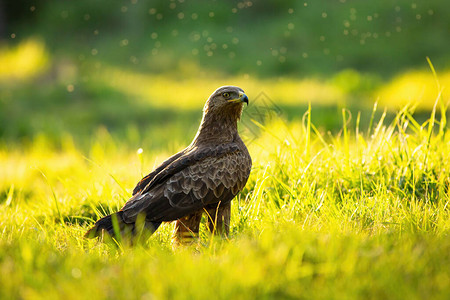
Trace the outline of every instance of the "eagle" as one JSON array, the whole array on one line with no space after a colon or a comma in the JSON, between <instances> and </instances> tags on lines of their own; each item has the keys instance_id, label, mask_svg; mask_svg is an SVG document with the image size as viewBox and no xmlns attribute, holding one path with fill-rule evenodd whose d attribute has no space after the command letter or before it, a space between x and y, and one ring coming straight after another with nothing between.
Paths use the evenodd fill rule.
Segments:
<instances>
[{"instance_id":1,"label":"eagle","mask_svg":"<svg viewBox=\"0 0 450 300\"><path fill-rule=\"evenodd\" d=\"M138 228L145 228L151 234L156 231L162 223L176 221L173 238L174 243L183 244L192 242L198 237L200 224L204 212L207 218L206 224L211 233L229 235L231 201L245 186L251 170L252 162L250 155L244 143L238 133L238 121L241 116L244 102L248 105L248 97L241 88L234 86L223 86L214 91L204 105L202 119L198 130L193 140L189 146L166 160L149 174L141 179L133 190L132 196L125 204L121 210L98 220L85 236L91 238L102 236L105 232L111 236L122 235L129 233L133 236L139 232Z\"/></svg>"}]
</instances>

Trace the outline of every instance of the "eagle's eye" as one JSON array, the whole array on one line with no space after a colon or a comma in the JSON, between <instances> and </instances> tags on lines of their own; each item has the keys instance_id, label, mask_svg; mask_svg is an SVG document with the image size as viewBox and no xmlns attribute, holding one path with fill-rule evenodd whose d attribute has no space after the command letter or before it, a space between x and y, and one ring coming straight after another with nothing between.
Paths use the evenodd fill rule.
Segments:
<instances>
[{"instance_id":1,"label":"eagle's eye","mask_svg":"<svg viewBox=\"0 0 450 300\"><path fill-rule=\"evenodd\" d=\"M221 95L225 98L229 98L230 97L230 93L226 92L225 92Z\"/></svg>"}]
</instances>

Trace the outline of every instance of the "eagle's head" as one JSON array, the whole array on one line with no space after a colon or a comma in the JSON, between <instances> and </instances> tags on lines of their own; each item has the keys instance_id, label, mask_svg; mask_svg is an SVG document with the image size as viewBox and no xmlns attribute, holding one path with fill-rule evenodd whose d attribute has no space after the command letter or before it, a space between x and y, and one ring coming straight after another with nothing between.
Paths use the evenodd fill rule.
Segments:
<instances>
[{"instance_id":1,"label":"eagle's head","mask_svg":"<svg viewBox=\"0 0 450 300\"><path fill-rule=\"evenodd\" d=\"M234 86L222 86L214 91L209 98L206 103L204 109L204 113L219 113L223 114L234 115L238 119L241 114L243 106L243 102L248 104L248 97L241 88Z\"/></svg>"},{"instance_id":2,"label":"eagle's head","mask_svg":"<svg viewBox=\"0 0 450 300\"><path fill-rule=\"evenodd\" d=\"M238 137L237 122L241 116L244 102L248 104L248 97L241 88L234 86L222 86L213 92L206 102L203 111L203 117L198 131L192 145L198 145L202 143L224 143L233 141Z\"/></svg>"}]
</instances>

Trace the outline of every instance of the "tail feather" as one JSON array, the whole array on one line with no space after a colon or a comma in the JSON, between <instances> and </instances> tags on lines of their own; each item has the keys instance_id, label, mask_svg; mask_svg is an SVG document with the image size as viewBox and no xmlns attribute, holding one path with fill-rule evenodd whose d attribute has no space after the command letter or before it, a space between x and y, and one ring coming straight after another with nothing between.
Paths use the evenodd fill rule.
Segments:
<instances>
[{"instance_id":1,"label":"tail feather","mask_svg":"<svg viewBox=\"0 0 450 300\"><path fill-rule=\"evenodd\" d=\"M123 216L123 211L119 211L119 212L106 216L97 221L92 228L87 231L85 235L86 238L94 238L100 236L102 236L105 232L111 236L116 236L117 232L122 235L127 234L131 234L133 237L136 233L136 223L125 223ZM146 229L151 233L155 232L158 228L162 222L150 222L145 220L144 227Z\"/></svg>"}]
</instances>

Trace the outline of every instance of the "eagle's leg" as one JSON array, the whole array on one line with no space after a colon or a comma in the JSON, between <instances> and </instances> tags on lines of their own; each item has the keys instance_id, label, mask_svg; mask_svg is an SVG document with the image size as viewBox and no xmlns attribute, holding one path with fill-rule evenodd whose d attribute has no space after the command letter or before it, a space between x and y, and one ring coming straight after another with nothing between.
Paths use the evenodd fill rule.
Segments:
<instances>
[{"instance_id":1,"label":"eagle's leg","mask_svg":"<svg viewBox=\"0 0 450 300\"><path fill-rule=\"evenodd\" d=\"M200 222L202 215L202 211L200 211L184 217L177 220L175 226L173 238L172 238L174 246L192 244L199 235Z\"/></svg>"},{"instance_id":2,"label":"eagle's leg","mask_svg":"<svg viewBox=\"0 0 450 300\"><path fill-rule=\"evenodd\" d=\"M222 204L220 203L211 207L206 208L207 216L207 226L210 232L219 235L223 235L228 236L229 232L230 225L231 205L231 201L226 204Z\"/></svg>"}]
</instances>

